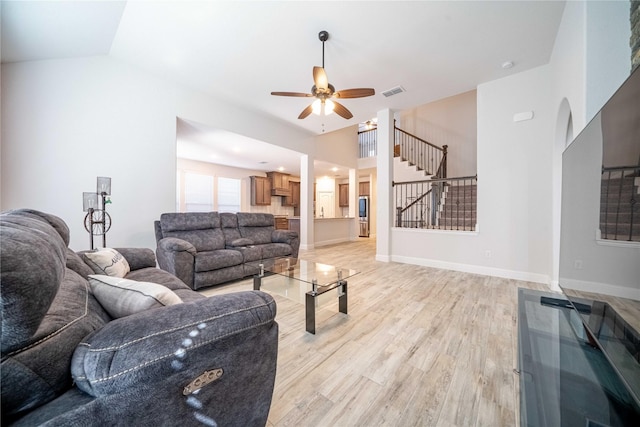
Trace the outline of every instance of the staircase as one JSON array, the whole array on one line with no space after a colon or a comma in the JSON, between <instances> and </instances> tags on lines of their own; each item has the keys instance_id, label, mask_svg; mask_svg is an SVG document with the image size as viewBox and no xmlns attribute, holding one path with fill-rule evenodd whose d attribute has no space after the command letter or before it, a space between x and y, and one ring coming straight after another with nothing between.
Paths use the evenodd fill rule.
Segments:
<instances>
[{"instance_id":1,"label":"staircase","mask_svg":"<svg viewBox=\"0 0 640 427\"><path fill-rule=\"evenodd\" d=\"M629 168L604 168L602 176L601 184L600 217L600 231L602 239L640 242L640 167L631 167Z\"/></svg>"},{"instance_id":2,"label":"staircase","mask_svg":"<svg viewBox=\"0 0 640 427\"><path fill-rule=\"evenodd\" d=\"M477 184L469 183L463 180L445 183L444 188L444 196L439 215L439 227L449 230L470 231L475 231L477 220Z\"/></svg>"},{"instance_id":3,"label":"staircase","mask_svg":"<svg viewBox=\"0 0 640 427\"><path fill-rule=\"evenodd\" d=\"M439 147L395 126L394 157L394 192L396 216L395 223L397 227L467 231L475 231L477 219L477 176L447 178L447 146Z\"/></svg>"}]
</instances>

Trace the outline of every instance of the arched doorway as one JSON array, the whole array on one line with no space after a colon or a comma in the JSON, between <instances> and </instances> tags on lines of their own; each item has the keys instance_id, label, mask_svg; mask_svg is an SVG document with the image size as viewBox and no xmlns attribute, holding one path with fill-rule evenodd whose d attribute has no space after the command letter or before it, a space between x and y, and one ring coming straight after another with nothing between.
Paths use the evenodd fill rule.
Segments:
<instances>
[{"instance_id":1,"label":"arched doorway","mask_svg":"<svg viewBox=\"0 0 640 427\"><path fill-rule=\"evenodd\" d=\"M561 214L562 174L562 155L564 151L574 138L573 131L573 125L571 108L567 99L564 97L560 104L557 116L553 152L552 198L552 275L550 287L554 290L560 291L559 284L560 234Z\"/></svg>"}]
</instances>

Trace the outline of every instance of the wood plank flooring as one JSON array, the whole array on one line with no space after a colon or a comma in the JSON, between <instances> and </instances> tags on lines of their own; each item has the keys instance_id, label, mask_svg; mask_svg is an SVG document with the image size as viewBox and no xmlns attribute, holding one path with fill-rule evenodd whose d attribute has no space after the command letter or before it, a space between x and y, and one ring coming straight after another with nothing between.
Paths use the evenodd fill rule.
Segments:
<instances>
[{"instance_id":1,"label":"wood plank flooring","mask_svg":"<svg viewBox=\"0 0 640 427\"><path fill-rule=\"evenodd\" d=\"M517 365L517 288L521 287L549 291L545 285L397 263L375 262L375 239L360 240L301 252L299 258L357 269L362 272L348 280L349 315L338 313L337 303L318 311L316 318L316 336L306 333L304 326L304 306L279 295L274 295L278 308L277 320L280 327L278 367L268 426L513 426L518 424L518 376L512 372ZM244 280L202 291L205 296L252 289L252 280Z\"/></svg>"}]
</instances>

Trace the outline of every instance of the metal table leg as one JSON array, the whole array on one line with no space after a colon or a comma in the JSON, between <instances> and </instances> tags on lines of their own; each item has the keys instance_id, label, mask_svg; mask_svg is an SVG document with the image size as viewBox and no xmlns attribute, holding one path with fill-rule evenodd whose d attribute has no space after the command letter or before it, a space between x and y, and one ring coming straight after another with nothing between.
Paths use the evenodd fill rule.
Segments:
<instances>
[{"instance_id":1,"label":"metal table leg","mask_svg":"<svg viewBox=\"0 0 640 427\"><path fill-rule=\"evenodd\" d=\"M312 334L315 334L315 299L316 295L310 291L305 294L305 311L306 327L306 331Z\"/></svg>"},{"instance_id":2,"label":"metal table leg","mask_svg":"<svg viewBox=\"0 0 640 427\"><path fill-rule=\"evenodd\" d=\"M338 287L339 303L339 311L342 313L347 314L347 281L345 280L338 283L340 283L339 289Z\"/></svg>"}]
</instances>

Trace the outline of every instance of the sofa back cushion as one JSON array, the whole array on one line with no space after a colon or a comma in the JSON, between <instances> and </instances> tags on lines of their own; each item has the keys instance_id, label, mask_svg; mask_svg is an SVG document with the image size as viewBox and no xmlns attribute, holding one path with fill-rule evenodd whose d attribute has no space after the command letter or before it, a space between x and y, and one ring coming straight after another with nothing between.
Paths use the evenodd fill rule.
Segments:
<instances>
[{"instance_id":1,"label":"sofa back cushion","mask_svg":"<svg viewBox=\"0 0 640 427\"><path fill-rule=\"evenodd\" d=\"M58 233L47 223L30 215L24 215L18 212L9 212L0 215L0 243L1 269L0 280L2 300L2 322L1 349L3 354L19 348L34 334L48 310L58 290L59 285L65 273L66 255L66 245Z\"/></svg>"},{"instance_id":2,"label":"sofa back cushion","mask_svg":"<svg viewBox=\"0 0 640 427\"><path fill-rule=\"evenodd\" d=\"M187 212L185 213L165 213L161 215L160 224L163 238L170 237L178 238L186 241L192 244L198 252L203 251L208 251L225 248L225 239L221 227L219 214L216 212Z\"/></svg>"},{"instance_id":3,"label":"sofa back cushion","mask_svg":"<svg viewBox=\"0 0 640 427\"><path fill-rule=\"evenodd\" d=\"M256 244L272 243L272 234L275 229L275 221L272 214L262 213L245 213L237 213L238 229L242 238L250 239Z\"/></svg>"},{"instance_id":4,"label":"sofa back cushion","mask_svg":"<svg viewBox=\"0 0 640 427\"><path fill-rule=\"evenodd\" d=\"M236 213L230 213L226 212L224 213L220 213L221 224L223 232L225 238L225 242L227 247L232 246L236 246L232 243L242 238L242 237L238 228L238 222Z\"/></svg>"},{"instance_id":5,"label":"sofa back cushion","mask_svg":"<svg viewBox=\"0 0 640 427\"><path fill-rule=\"evenodd\" d=\"M72 266L78 259L70 255L63 238L59 233L59 227L66 228L61 219L55 228L49 221L31 213L10 212L0 215L0 247L2 311L2 342L1 397L3 418L23 412L39 406L62 394L73 385L69 368L75 347L88 334L102 327L111 319L91 294L87 280L74 270L83 270L76 264L73 270L65 266L69 260Z\"/></svg>"}]
</instances>

